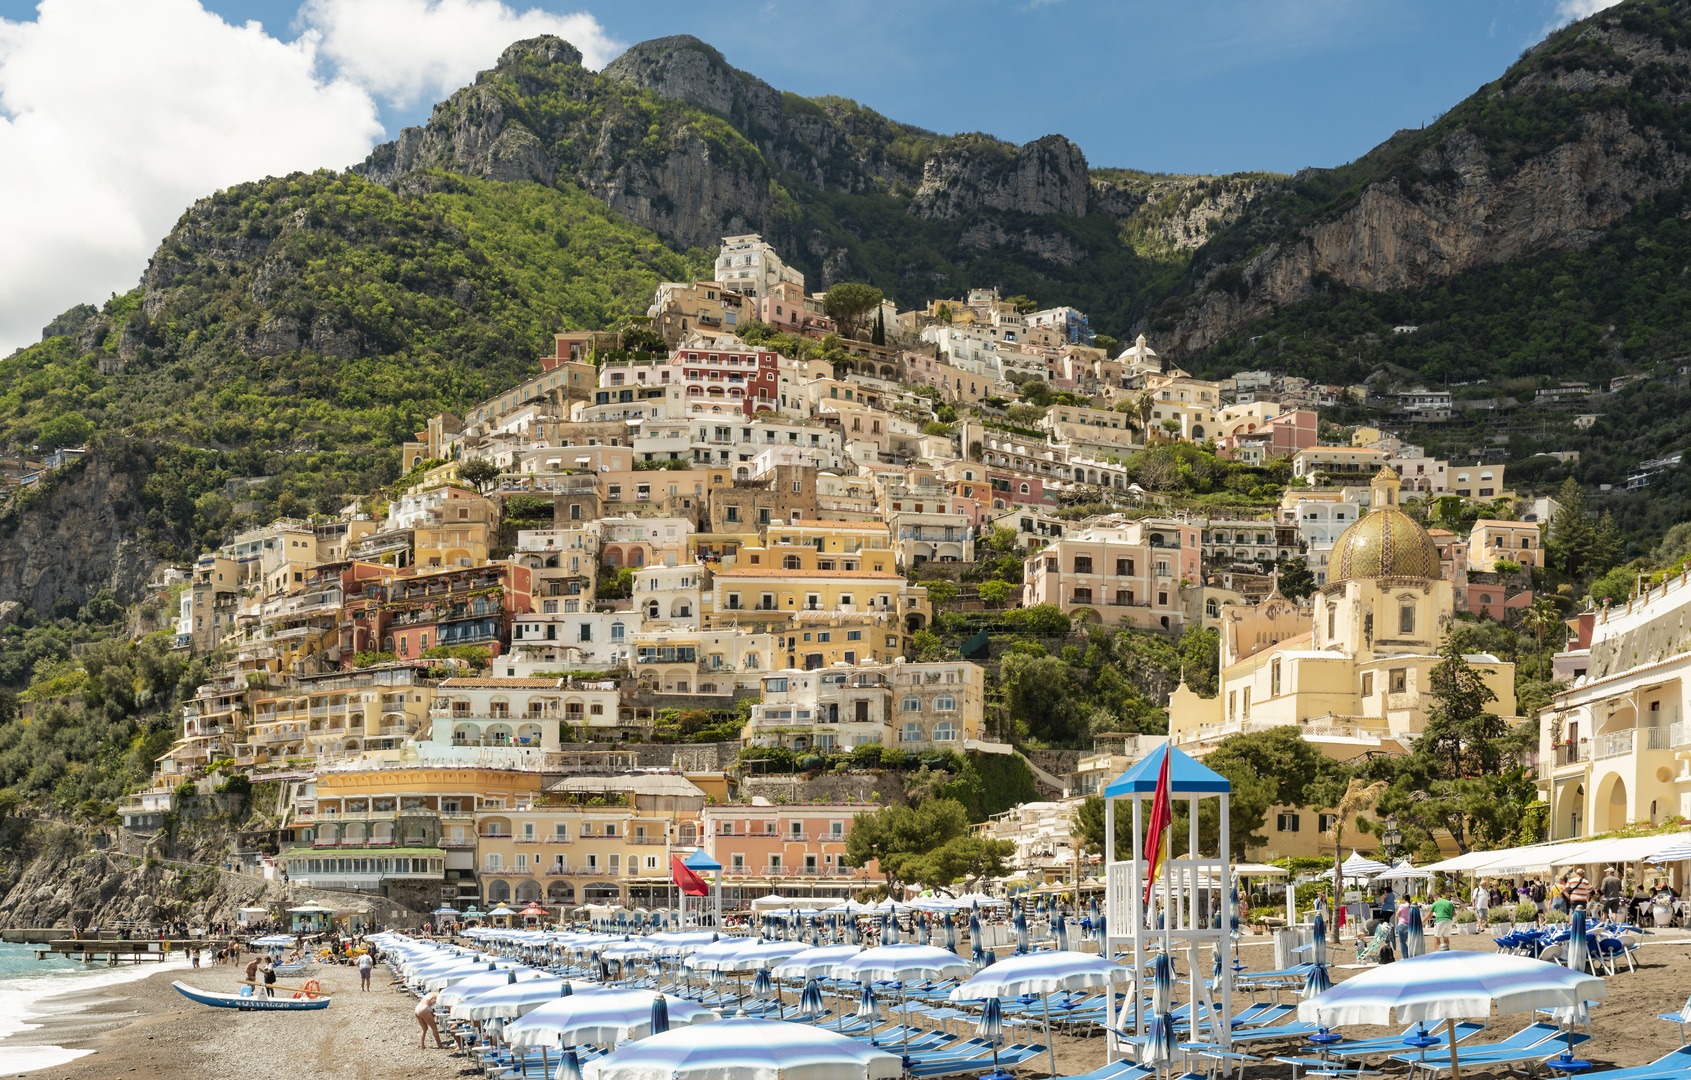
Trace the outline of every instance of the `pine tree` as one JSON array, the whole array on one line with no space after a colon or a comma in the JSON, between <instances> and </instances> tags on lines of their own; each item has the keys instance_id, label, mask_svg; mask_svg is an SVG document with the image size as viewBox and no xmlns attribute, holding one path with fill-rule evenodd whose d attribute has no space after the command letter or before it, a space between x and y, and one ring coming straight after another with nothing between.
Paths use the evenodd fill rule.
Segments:
<instances>
[{"instance_id":1,"label":"pine tree","mask_svg":"<svg viewBox=\"0 0 1691 1080\"><path fill-rule=\"evenodd\" d=\"M884 313L881 309L877 309L875 325L872 334L872 343L879 346L885 346L886 342L884 319Z\"/></svg>"},{"instance_id":2,"label":"pine tree","mask_svg":"<svg viewBox=\"0 0 1691 1080\"><path fill-rule=\"evenodd\" d=\"M1580 578L1591 565L1596 535L1587 514L1586 503L1576 480L1570 477L1565 480L1556 497L1558 508L1551 520L1549 554L1555 565L1571 578Z\"/></svg>"},{"instance_id":3,"label":"pine tree","mask_svg":"<svg viewBox=\"0 0 1691 1080\"><path fill-rule=\"evenodd\" d=\"M1622 542L1611 513L1605 510L1598 521L1593 534L1590 561L1593 575L1601 575L1621 563L1623 558Z\"/></svg>"}]
</instances>

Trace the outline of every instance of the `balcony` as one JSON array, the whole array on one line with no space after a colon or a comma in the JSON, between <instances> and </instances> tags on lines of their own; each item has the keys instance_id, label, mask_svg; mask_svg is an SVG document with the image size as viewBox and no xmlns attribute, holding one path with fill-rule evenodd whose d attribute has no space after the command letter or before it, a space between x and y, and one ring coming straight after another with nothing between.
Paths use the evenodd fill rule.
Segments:
<instances>
[{"instance_id":1,"label":"balcony","mask_svg":"<svg viewBox=\"0 0 1691 1080\"><path fill-rule=\"evenodd\" d=\"M1564 743L1555 745L1554 766L1560 766L1573 765L1591 760L1591 744L1587 741L1582 741L1578 743Z\"/></svg>"},{"instance_id":2,"label":"balcony","mask_svg":"<svg viewBox=\"0 0 1691 1080\"><path fill-rule=\"evenodd\" d=\"M1669 729L1669 742L1672 748L1679 748L1691 746L1691 722L1674 723Z\"/></svg>"},{"instance_id":3,"label":"balcony","mask_svg":"<svg viewBox=\"0 0 1691 1080\"><path fill-rule=\"evenodd\" d=\"M1635 732L1631 729L1596 736L1594 758L1598 760L1627 755L1633 753Z\"/></svg>"},{"instance_id":4,"label":"balcony","mask_svg":"<svg viewBox=\"0 0 1691 1080\"><path fill-rule=\"evenodd\" d=\"M530 867L503 867L484 868L478 872L483 876L529 876L532 872Z\"/></svg>"},{"instance_id":5,"label":"balcony","mask_svg":"<svg viewBox=\"0 0 1691 1080\"><path fill-rule=\"evenodd\" d=\"M541 843L541 839L536 836L513 837L513 842L519 844L537 844Z\"/></svg>"},{"instance_id":6,"label":"balcony","mask_svg":"<svg viewBox=\"0 0 1691 1080\"><path fill-rule=\"evenodd\" d=\"M544 872L544 876L551 877L557 877L575 874L583 871L567 866L559 866L555 865L546 868Z\"/></svg>"},{"instance_id":7,"label":"balcony","mask_svg":"<svg viewBox=\"0 0 1691 1080\"><path fill-rule=\"evenodd\" d=\"M567 836L561 836L554 834L544 838L544 843L551 845L566 845L574 842L573 839Z\"/></svg>"},{"instance_id":8,"label":"balcony","mask_svg":"<svg viewBox=\"0 0 1691 1080\"><path fill-rule=\"evenodd\" d=\"M437 842L438 847L451 849L474 848L477 842L476 838L452 838L442 837Z\"/></svg>"},{"instance_id":9,"label":"balcony","mask_svg":"<svg viewBox=\"0 0 1691 1080\"><path fill-rule=\"evenodd\" d=\"M784 835L784 840L788 842L807 842L811 839L810 834L803 832L791 832Z\"/></svg>"}]
</instances>

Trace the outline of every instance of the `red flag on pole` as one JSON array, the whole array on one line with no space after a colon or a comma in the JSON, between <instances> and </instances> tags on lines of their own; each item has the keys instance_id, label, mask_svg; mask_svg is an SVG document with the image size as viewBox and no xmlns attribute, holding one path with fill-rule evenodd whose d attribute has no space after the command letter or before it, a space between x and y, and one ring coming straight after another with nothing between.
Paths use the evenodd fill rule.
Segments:
<instances>
[{"instance_id":1,"label":"red flag on pole","mask_svg":"<svg viewBox=\"0 0 1691 1080\"><path fill-rule=\"evenodd\" d=\"M1162 866L1164 850L1164 834L1172 823L1173 816L1171 795L1170 768L1171 749L1165 747L1157 784L1153 797L1150 817L1143 840L1143 856L1148 864L1143 903L1149 905L1152 891Z\"/></svg>"},{"instance_id":2,"label":"red flag on pole","mask_svg":"<svg viewBox=\"0 0 1691 1080\"><path fill-rule=\"evenodd\" d=\"M702 897L709 894L709 886L707 882L683 863L678 856L672 856L672 879L685 895Z\"/></svg>"}]
</instances>

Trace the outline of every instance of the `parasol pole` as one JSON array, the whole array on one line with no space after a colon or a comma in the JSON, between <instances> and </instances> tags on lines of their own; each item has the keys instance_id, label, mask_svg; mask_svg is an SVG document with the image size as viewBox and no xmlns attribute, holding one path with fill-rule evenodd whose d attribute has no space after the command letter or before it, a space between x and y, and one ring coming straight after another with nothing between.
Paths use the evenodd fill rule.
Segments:
<instances>
[{"instance_id":1,"label":"parasol pole","mask_svg":"<svg viewBox=\"0 0 1691 1080\"><path fill-rule=\"evenodd\" d=\"M1446 1018L1446 1033L1449 1044L1449 1052L1451 1068L1452 1080L1461 1080L1458 1063L1457 1038L1453 1018Z\"/></svg>"}]
</instances>

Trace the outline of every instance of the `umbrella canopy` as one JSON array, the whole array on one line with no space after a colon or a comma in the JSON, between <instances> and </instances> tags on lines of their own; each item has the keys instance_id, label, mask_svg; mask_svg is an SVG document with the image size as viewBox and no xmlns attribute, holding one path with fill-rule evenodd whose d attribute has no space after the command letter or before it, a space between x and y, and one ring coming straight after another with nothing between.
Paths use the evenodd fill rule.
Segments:
<instances>
[{"instance_id":1,"label":"umbrella canopy","mask_svg":"<svg viewBox=\"0 0 1691 1080\"><path fill-rule=\"evenodd\" d=\"M1417 868L1404 859L1377 876L1377 880L1395 880L1430 879L1433 874L1429 871Z\"/></svg>"},{"instance_id":2,"label":"umbrella canopy","mask_svg":"<svg viewBox=\"0 0 1691 1080\"><path fill-rule=\"evenodd\" d=\"M577 1052L574 1047L565 1047L561 1054L560 1062L552 1080L583 1080L581 1064Z\"/></svg>"},{"instance_id":3,"label":"umbrella canopy","mask_svg":"<svg viewBox=\"0 0 1691 1080\"><path fill-rule=\"evenodd\" d=\"M968 977L971 969L969 963L953 953L935 947L912 944L894 944L866 950L837 964L832 973L835 978L861 982L880 981L906 982Z\"/></svg>"},{"instance_id":4,"label":"umbrella canopy","mask_svg":"<svg viewBox=\"0 0 1691 1080\"><path fill-rule=\"evenodd\" d=\"M718 955L713 953L706 960L708 950L702 950L694 955L689 962L696 968L735 972L753 971L769 967L811 950L812 946L796 940L774 941L749 941L741 938L738 949Z\"/></svg>"},{"instance_id":5,"label":"umbrella canopy","mask_svg":"<svg viewBox=\"0 0 1691 1080\"><path fill-rule=\"evenodd\" d=\"M650 1033L654 999L661 996L650 990L608 990L596 993L572 995L539 1007L505 1028L505 1040L514 1047L589 1043L618 1042L642 1038ZM714 1011L681 999L666 1001L671 1029L720 1019Z\"/></svg>"},{"instance_id":6,"label":"umbrella canopy","mask_svg":"<svg viewBox=\"0 0 1691 1080\"><path fill-rule=\"evenodd\" d=\"M781 1021L738 1017L699 1028L654 1035L583 1065L584 1080L646 1080L660 1076L672 1080L895 1080L904 1072L902 1059L861 1042L812 1026Z\"/></svg>"},{"instance_id":7,"label":"umbrella canopy","mask_svg":"<svg viewBox=\"0 0 1691 1080\"><path fill-rule=\"evenodd\" d=\"M1039 994L1132 982L1134 971L1100 956L1076 952L1052 951L1012 957L996 964L971 977L950 992L950 1000L957 1001Z\"/></svg>"},{"instance_id":8,"label":"umbrella canopy","mask_svg":"<svg viewBox=\"0 0 1691 1080\"><path fill-rule=\"evenodd\" d=\"M654 946L645 939L631 939L612 944L604 948L600 954L603 959L621 961L646 958L653 954Z\"/></svg>"},{"instance_id":9,"label":"umbrella canopy","mask_svg":"<svg viewBox=\"0 0 1691 1080\"><path fill-rule=\"evenodd\" d=\"M437 1000L442 1007L447 1007L486 991L518 982L518 973L514 968L500 971L485 972L455 982L442 991Z\"/></svg>"},{"instance_id":10,"label":"umbrella canopy","mask_svg":"<svg viewBox=\"0 0 1691 1080\"><path fill-rule=\"evenodd\" d=\"M558 978L543 978L530 980L488 990L461 1001L451 1008L451 1018L465 1020L513 1019L523 1016L544 1004L578 992L600 992L601 988L589 983L574 984Z\"/></svg>"},{"instance_id":11,"label":"umbrella canopy","mask_svg":"<svg viewBox=\"0 0 1691 1080\"><path fill-rule=\"evenodd\" d=\"M1679 843L1659 851L1648 857L1646 861L1658 863L1670 862L1691 859L1691 843Z\"/></svg>"},{"instance_id":12,"label":"umbrella canopy","mask_svg":"<svg viewBox=\"0 0 1691 1080\"><path fill-rule=\"evenodd\" d=\"M1299 1020L1327 1025L1387 1025L1419 1021L1489 1017L1494 1005L1499 1015L1569 1006L1608 998L1603 979L1522 956L1471 952L1436 952L1365 971L1298 1005Z\"/></svg>"},{"instance_id":13,"label":"umbrella canopy","mask_svg":"<svg viewBox=\"0 0 1691 1080\"><path fill-rule=\"evenodd\" d=\"M1341 866L1342 875L1346 878L1366 878L1388 871L1390 867L1378 861L1364 857L1353 850L1352 854ZM1324 876L1330 878L1333 873L1329 870Z\"/></svg>"},{"instance_id":14,"label":"umbrella canopy","mask_svg":"<svg viewBox=\"0 0 1691 1080\"><path fill-rule=\"evenodd\" d=\"M789 979L830 977L836 965L864 951L861 946L847 944L800 950L771 970L772 976L778 979Z\"/></svg>"}]
</instances>

